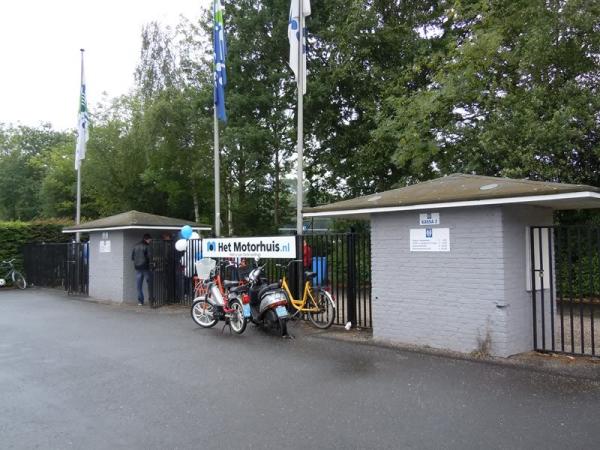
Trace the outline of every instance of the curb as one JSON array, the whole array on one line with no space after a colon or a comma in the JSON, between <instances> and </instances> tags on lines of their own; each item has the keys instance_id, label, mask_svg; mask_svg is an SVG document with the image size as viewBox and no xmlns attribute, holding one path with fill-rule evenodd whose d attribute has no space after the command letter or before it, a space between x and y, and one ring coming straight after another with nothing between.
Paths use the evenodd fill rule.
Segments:
<instances>
[{"instance_id":1,"label":"curb","mask_svg":"<svg viewBox=\"0 0 600 450\"><path fill-rule=\"evenodd\" d=\"M539 353L535 352L516 355L507 358L493 357L476 357L468 354L447 350L403 344L386 340L373 338L369 333L362 331L354 331L351 335L342 330L315 330L308 325L303 327L304 336L318 339L333 340L367 346L436 357L511 368L549 375L573 378L587 381L600 386L600 359L589 357L568 357L564 355ZM568 358L568 363L564 361Z\"/></svg>"}]
</instances>

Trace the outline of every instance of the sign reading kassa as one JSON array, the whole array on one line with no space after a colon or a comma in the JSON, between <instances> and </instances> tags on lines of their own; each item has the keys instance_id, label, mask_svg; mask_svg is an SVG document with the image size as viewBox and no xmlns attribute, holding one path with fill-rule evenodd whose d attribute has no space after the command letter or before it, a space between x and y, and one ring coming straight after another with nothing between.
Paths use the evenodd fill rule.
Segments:
<instances>
[{"instance_id":1,"label":"sign reading kassa","mask_svg":"<svg viewBox=\"0 0 600 450\"><path fill-rule=\"evenodd\" d=\"M228 257L273 258L296 258L296 245L294 236L278 236L274 237L259 237L237 238L205 238L202 242L202 257L215 257L219 258Z\"/></svg>"}]
</instances>

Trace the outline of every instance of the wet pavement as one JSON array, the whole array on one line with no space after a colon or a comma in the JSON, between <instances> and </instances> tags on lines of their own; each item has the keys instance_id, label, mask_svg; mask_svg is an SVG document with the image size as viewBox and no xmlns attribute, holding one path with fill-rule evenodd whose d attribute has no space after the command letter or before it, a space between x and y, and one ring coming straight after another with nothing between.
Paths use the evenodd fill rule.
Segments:
<instances>
[{"instance_id":1,"label":"wet pavement","mask_svg":"<svg viewBox=\"0 0 600 450\"><path fill-rule=\"evenodd\" d=\"M600 439L600 386L593 382L500 365L469 361L338 340L295 323L291 328L297 339L283 340L250 326L242 337L221 332L221 325L207 331L196 326L186 312L176 309L159 310L102 304L67 297L59 291L30 289L26 291L0 290L0 448L89 449L271 449L340 448L363 449L596 448Z\"/></svg>"}]
</instances>

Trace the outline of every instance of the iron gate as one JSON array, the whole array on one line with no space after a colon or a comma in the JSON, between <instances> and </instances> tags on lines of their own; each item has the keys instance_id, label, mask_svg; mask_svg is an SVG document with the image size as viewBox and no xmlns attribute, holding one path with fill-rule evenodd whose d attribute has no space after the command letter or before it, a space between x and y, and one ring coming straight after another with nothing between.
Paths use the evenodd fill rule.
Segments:
<instances>
[{"instance_id":1,"label":"iron gate","mask_svg":"<svg viewBox=\"0 0 600 450\"><path fill-rule=\"evenodd\" d=\"M529 238L530 284L532 299L534 348L539 351L546 351L581 355L598 356L600 337L600 226L544 226L530 228Z\"/></svg>"}]
</instances>

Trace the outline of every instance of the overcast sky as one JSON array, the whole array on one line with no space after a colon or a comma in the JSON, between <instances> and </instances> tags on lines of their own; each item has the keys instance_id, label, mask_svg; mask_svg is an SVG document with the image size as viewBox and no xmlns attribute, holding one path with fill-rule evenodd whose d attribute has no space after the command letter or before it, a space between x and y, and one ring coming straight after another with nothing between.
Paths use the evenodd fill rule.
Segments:
<instances>
[{"instance_id":1,"label":"overcast sky","mask_svg":"<svg viewBox=\"0 0 600 450\"><path fill-rule=\"evenodd\" d=\"M128 92L134 81L133 73L139 58L142 25L154 20L174 25L181 14L191 20L198 20L203 10L210 5L210 0L0 0L0 122L36 126L49 121L57 131L76 127L80 78L80 48L85 48L85 72L89 108L100 100L102 92L106 91L111 98Z\"/></svg>"}]
</instances>

